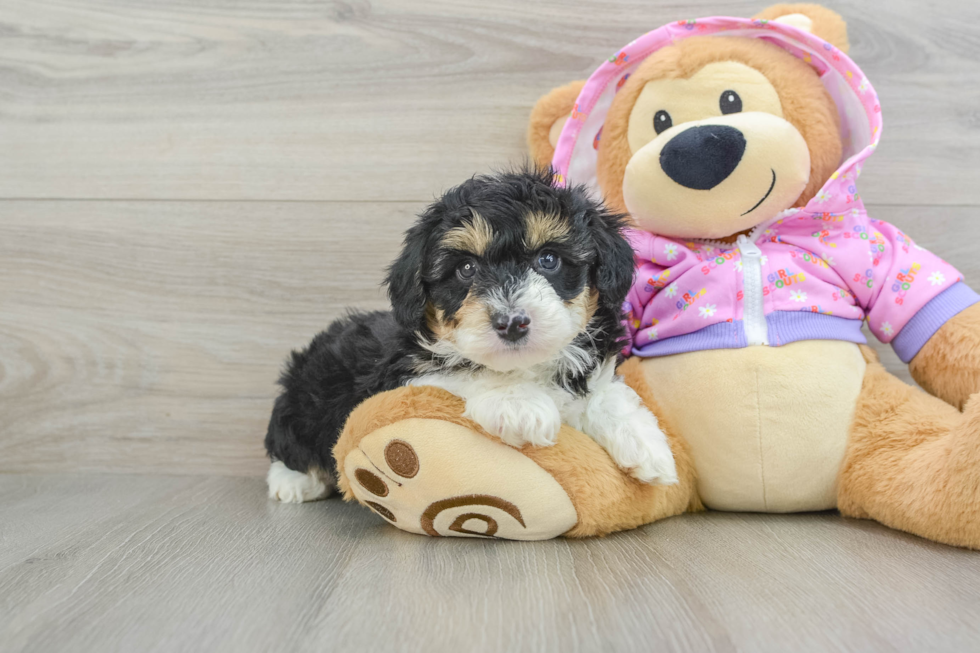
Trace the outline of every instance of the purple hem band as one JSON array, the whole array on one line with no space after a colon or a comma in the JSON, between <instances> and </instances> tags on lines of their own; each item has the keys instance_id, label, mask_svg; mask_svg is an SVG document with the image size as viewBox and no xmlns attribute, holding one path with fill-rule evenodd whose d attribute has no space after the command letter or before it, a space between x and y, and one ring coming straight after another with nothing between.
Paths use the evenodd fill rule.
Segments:
<instances>
[{"instance_id":1,"label":"purple hem band","mask_svg":"<svg viewBox=\"0 0 980 653\"><path fill-rule=\"evenodd\" d=\"M863 320L852 320L818 313L777 311L766 316L769 339L772 346L780 346L803 340L836 340L863 344L867 342L861 330ZM640 348L633 347L633 355L646 358L658 357L704 350L744 348L748 346L742 321L720 323L683 335L648 344Z\"/></svg>"},{"instance_id":2,"label":"purple hem band","mask_svg":"<svg viewBox=\"0 0 980 653\"><path fill-rule=\"evenodd\" d=\"M936 332L950 319L973 304L980 302L980 296L963 282L957 282L931 300L918 312L912 318L892 341L892 345L896 353L905 364L909 363Z\"/></svg>"},{"instance_id":3,"label":"purple hem band","mask_svg":"<svg viewBox=\"0 0 980 653\"><path fill-rule=\"evenodd\" d=\"M858 344L866 344L867 340L862 331L863 320L848 319L809 311L777 311L767 315L768 339L772 346L781 346L803 340L837 340L851 342Z\"/></svg>"},{"instance_id":4,"label":"purple hem band","mask_svg":"<svg viewBox=\"0 0 980 653\"><path fill-rule=\"evenodd\" d=\"M709 326L692 333L673 337L660 341L647 344L640 348L633 347L633 355L641 357L657 357L702 350L740 348L747 347L747 342L742 321L726 321Z\"/></svg>"}]
</instances>

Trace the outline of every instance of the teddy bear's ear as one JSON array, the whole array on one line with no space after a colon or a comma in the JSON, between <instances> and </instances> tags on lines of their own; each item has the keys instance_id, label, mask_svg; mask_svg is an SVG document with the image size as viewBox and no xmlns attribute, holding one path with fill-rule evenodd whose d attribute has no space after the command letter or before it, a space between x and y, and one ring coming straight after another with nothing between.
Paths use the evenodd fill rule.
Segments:
<instances>
[{"instance_id":1,"label":"teddy bear's ear","mask_svg":"<svg viewBox=\"0 0 980 653\"><path fill-rule=\"evenodd\" d=\"M529 151L534 162L539 166L546 167L551 163L559 136L564 125L570 115L576 100L585 82L576 81L554 89L537 101L531 113L527 136Z\"/></svg>"},{"instance_id":2,"label":"teddy bear's ear","mask_svg":"<svg viewBox=\"0 0 980 653\"><path fill-rule=\"evenodd\" d=\"M809 32L829 42L843 52L847 53L849 46L846 24L840 15L835 12L816 4L779 4L766 8L754 18L786 23Z\"/></svg>"}]
</instances>

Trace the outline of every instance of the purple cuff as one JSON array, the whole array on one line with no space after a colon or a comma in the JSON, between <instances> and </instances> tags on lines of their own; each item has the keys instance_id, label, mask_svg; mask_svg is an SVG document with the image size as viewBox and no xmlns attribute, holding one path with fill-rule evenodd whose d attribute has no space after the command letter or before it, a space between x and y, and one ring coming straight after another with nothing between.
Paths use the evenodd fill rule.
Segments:
<instances>
[{"instance_id":1,"label":"purple cuff","mask_svg":"<svg viewBox=\"0 0 980 653\"><path fill-rule=\"evenodd\" d=\"M932 299L917 313L912 318L892 341L892 345L896 353L903 362L908 364L936 332L948 321L956 315L974 304L980 302L980 296L963 282L958 282Z\"/></svg>"}]
</instances>

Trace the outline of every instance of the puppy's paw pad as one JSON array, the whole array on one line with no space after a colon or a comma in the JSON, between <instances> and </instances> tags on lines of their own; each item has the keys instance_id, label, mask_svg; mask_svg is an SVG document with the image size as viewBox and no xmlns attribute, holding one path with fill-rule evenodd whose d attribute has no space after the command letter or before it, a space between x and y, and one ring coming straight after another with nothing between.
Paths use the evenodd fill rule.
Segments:
<instances>
[{"instance_id":1,"label":"puppy's paw pad","mask_svg":"<svg viewBox=\"0 0 980 653\"><path fill-rule=\"evenodd\" d=\"M271 464L267 477L269 498L285 503L302 503L328 497L332 492L335 486L330 478L324 479L316 472L304 473L289 469L282 462L276 461Z\"/></svg>"}]
</instances>

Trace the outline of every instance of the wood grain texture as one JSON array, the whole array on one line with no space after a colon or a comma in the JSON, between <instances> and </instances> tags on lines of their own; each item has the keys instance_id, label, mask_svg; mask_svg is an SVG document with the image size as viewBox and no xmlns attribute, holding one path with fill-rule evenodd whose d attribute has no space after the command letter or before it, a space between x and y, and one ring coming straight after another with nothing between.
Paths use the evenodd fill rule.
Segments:
<instances>
[{"instance_id":1,"label":"wood grain texture","mask_svg":"<svg viewBox=\"0 0 980 653\"><path fill-rule=\"evenodd\" d=\"M712 514L681 517L600 540L535 542L435 540L398 531L364 509L335 499L299 506L268 502L260 479L122 476L0 475L0 652L57 651L368 651L759 651L967 651L980 641L977 615L980 556L892 531L871 522L849 521L828 513L787 516Z\"/></svg>"},{"instance_id":2,"label":"wood grain texture","mask_svg":"<svg viewBox=\"0 0 980 653\"><path fill-rule=\"evenodd\" d=\"M178 0L163 3L152 0L4 0L0 12L0 198L29 198L425 200L471 173L518 160L524 155L524 131L532 103L550 88L586 76L608 55L643 32L677 19L719 14L752 15L767 2L620 0L616 2L571 1L389 0L374 2ZM980 203L976 172L980 164L980 67L980 4L964 1L927 11L919 0L828 0L850 22L852 55L878 90L886 119L882 145L865 169L862 193L872 203L955 205Z\"/></svg>"},{"instance_id":3,"label":"wood grain texture","mask_svg":"<svg viewBox=\"0 0 980 653\"><path fill-rule=\"evenodd\" d=\"M396 254L403 231L423 205L402 203L0 201L0 307L0 471L58 471L262 474L266 465L262 443L280 365L290 349L302 346L349 305L373 310L388 305L380 287L386 265ZM974 250L980 231L972 207L870 207L871 214L896 223L925 246L944 255L976 284L980 278L980 265ZM887 346L878 346L889 369L911 382L908 372Z\"/></svg>"},{"instance_id":4,"label":"wood grain texture","mask_svg":"<svg viewBox=\"0 0 980 653\"><path fill-rule=\"evenodd\" d=\"M379 285L416 207L398 204L41 202L5 202L0 227L0 439L0 470L107 470L182 473L262 473L265 464L262 443L280 366L291 348L300 347L350 305L372 310L388 305Z\"/></svg>"},{"instance_id":5,"label":"wood grain texture","mask_svg":"<svg viewBox=\"0 0 980 653\"><path fill-rule=\"evenodd\" d=\"M43 472L0 475L0 653L63 651L597 651L967 651L980 642L980 556L835 515L688 515L601 540L530 543L431 540L396 531L362 508L332 500L301 507L265 500L262 441L281 360L350 305L371 309L387 305L378 283L413 215L435 195L473 174L522 159L525 123L533 102L551 87L585 76L619 45L670 20L714 14L751 15L767 2L674 1L284 0L3 0L0 4L0 472ZM891 221L960 268L979 287L980 68L980 5L962 0L932 9L912 0L828 0L850 23L853 56L877 88L886 115L883 142L862 175L861 188L873 216ZM911 380L889 348L876 345L890 370Z\"/></svg>"}]
</instances>

